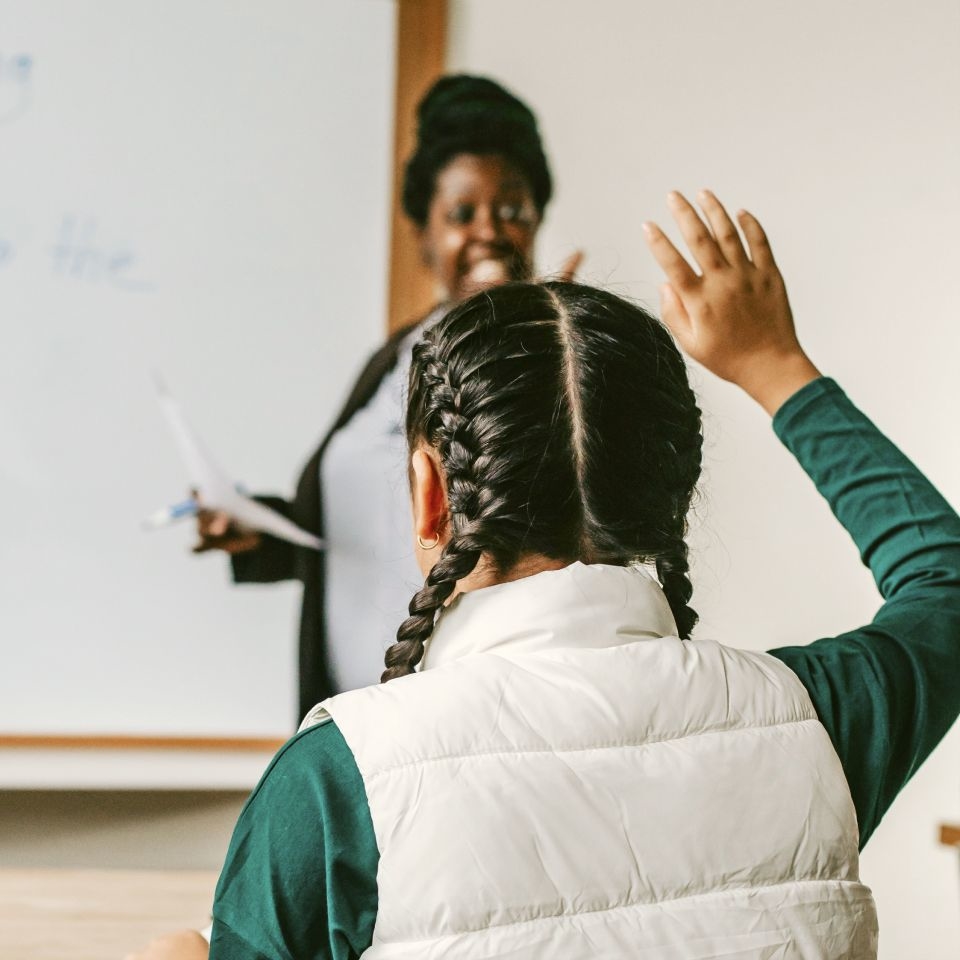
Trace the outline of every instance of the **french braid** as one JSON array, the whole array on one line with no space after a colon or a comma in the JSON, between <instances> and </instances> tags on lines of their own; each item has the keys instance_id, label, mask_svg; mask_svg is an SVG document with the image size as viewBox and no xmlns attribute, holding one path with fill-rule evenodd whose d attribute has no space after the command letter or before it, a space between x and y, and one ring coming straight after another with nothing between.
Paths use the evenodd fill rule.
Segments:
<instances>
[{"instance_id":1,"label":"french braid","mask_svg":"<svg viewBox=\"0 0 960 960\"><path fill-rule=\"evenodd\" d=\"M699 618L697 613L688 604L692 596L693 588L688 576L688 547L681 534L670 548L659 555L656 559L656 567L658 575L678 628L678 635L683 639L688 639Z\"/></svg>"},{"instance_id":2,"label":"french braid","mask_svg":"<svg viewBox=\"0 0 960 960\"><path fill-rule=\"evenodd\" d=\"M689 578L689 549L685 539L688 515L702 465L702 425L700 408L694 403L674 404L674 418L672 426L674 457L671 470L666 471L675 498L671 508L672 522L665 524L665 545L655 556L656 570L676 623L680 638L688 640L699 618L697 613L689 604L694 589ZM674 398L683 393L677 389L677 384L665 377L662 382L666 391ZM684 383L687 378L682 370Z\"/></svg>"},{"instance_id":3,"label":"french braid","mask_svg":"<svg viewBox=\"0 0 960 960\"><path fill-rule=\"evenodd\" d=\"M456 583L474 570L484 550L483 533L483 513L491 507L491 498L480 490L477 474L479 446L472 430L472 421L464 410L462 387L452 377L450 368L431 341L427 339L416 345L414 363L418 370L425 403L428 428L444 467L453 533L428 575L424 587L414 595L408 608L409 616L398 629L397 640L386 652L381 683L412 673L423 657L425 643L433 630L437 614L454 591Z\"/></svg>"},{"instance_id":4,"label":"french braid","mask_svg":"<svg viewBox=\"0 0 960 960\"><path fill-rule=\"evenodd\" d=\"M432 632L437 614L454 590L457 581L467 576L475 567L483 550L478 546L451 540L428 575L424 587L415 594L409 605L409 615L399 627L396 642L389 647L385 655L385 668L380 681L384 682L412 673L423 657L425 643Z\"/></svg>"}]
</instances>

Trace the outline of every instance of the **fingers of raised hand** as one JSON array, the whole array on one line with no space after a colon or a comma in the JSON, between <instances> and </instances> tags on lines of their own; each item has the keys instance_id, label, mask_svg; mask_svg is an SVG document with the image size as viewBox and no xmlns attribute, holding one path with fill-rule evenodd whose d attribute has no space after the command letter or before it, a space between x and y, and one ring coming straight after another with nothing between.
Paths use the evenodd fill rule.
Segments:
<instances>
[{"instance_id":1,"label":"fingers of raised hand","mask_svg":"<svg viewBox=\"0 0 960 960\"><path fill-rule=\"evenodd\" d=\"M695 286L699 278L696 273L688 262L669 239L657 225L651 222L645 222L643 228L647 244L652 254L666 275L669 282L675 290L686 290Z\"/></svg>"},{"instance_id":2,"label":"fingers of raised hand","mask_svg":"<svg viewBox=\"0 0 960 960\"><path fill-rule=\"evenodd\" d=\"M727 266L728 262L716 240L692 204L679 192L674 191L667 196L671 212L692 255L704 272L721 269Z\"/></svg>"},{"instance_id":3,"label":"fingers of raised hand","mask_svg":"<svg viewBox=\"0 0 960 960\"><path fill-rule=\"evenodd\" d=\"M756 267L762 270L768 270L776 268L771 246L763 228L755 217L744 209L738 212L738 219L749 246L750 257Z\"/></svg>"},{"instance_id":4,"label":"fingers of raised hand","mask_svg":"<svg viewBox=\"0 0 960 960\"><path fill-rule=\"evenodd\" d=\"M737 228L722 204L711 191L703 190L698 196L698 201L705 214L716 243L727 262L732 265L746 266L749 261Z\"/></svg>"},{"instance_id":5,"label":"fingers of raised hand","mask_svg":"<svg viewBox=\"0 0 960 960\"><path fill-rule=\"evenodd\" d=\"M663 321L682 348L690 353L693 343L693 325L681 300L669 283L661 285L660 292L660 313Z\"/></svg>"}]
</instances>

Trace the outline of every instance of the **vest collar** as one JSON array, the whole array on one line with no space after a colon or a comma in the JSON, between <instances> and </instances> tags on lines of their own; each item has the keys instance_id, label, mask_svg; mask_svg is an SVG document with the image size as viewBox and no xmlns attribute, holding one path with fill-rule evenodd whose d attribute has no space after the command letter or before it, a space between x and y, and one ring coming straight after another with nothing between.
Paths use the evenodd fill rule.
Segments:
<instances>
[{"instance_id":1,"label":"vest collar","mask_svg":"<svg viewBox=\"0 0 960 960\"><path fill-rule=\"evenodd\" d=\"M661 586L647 570L638 566L625 567L575 562L567 567L464 593L442 612L426 647L421 669L430 669L472 653L529 651L554 648L605 648L644 639L676 635L677 628Z\"/></svg>"}]
</instances>

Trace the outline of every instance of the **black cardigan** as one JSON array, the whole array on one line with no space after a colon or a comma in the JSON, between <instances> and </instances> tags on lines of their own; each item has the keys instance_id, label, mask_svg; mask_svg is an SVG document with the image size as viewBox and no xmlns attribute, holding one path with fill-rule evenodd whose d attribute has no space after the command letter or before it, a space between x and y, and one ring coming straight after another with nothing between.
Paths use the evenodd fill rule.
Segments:
<instances>
[{"instance_id":1,"label":"black cardigan","mask_svg":"<svg viewBox=\"0 0 960 960\"><path fill-rule=\"evenodd\" d=\"M296 579L303 583L302 606L299 636L299 714L301 719L312 706L339 691L333 689L327 662L324 575L324 552L297 546L269 535L262 535L260 545L253 550L231 556L233 578L236 583L267 583ZM412 324L395 332L369 360L357 380L335 422L303 469L293 499L289 501L277 496L256 496L257 500L277 511L304 529L323 537L322 493L319 480L321 460L333 436L348 423L351 418L371 400L386 375L397 365L400 344L416 324Z\"/></svg>"}]
</instances>

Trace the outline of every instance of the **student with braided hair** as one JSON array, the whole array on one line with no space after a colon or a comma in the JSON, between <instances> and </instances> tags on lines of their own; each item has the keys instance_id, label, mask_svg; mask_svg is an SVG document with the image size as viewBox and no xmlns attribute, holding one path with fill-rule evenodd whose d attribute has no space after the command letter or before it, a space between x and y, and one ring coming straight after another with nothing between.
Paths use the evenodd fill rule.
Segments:
<instances>
[{"instance_id":1,"label":"student with braided hair","mask_svg":"<svg viewBox=\"0 0 960 960\"><path fill-rule=\"evenodd\" d=\"M579 285L548 283L506 289L472 300L440 322L415 347L407 414L407 429L421 514L445 545L387 655L384 682L414 671L440 612L460 582L483 584L528 574L532 561L546 569L562 569L572 563L616 566L615 576L632 563L655 562L679 637L687 638L697 618L691 609L684 537L687 513L700 471L701 416L681 359L665 328L644 312L609 293Z\"/></svg>"},{"instance_id":2,"label":"student with braided hair","mask_svg":"<svg viewBox=\"0 0 960 960\"><path fill-rule=\"evenodd\" d=\"M606 292L563 282L503 286L470 298L428 330L413 352L407 420L416 551L425 579L387 655L382 685L334 696L311 712L302 730L279 753L241 814L217 889L211 952L213 958L564 958L753 958L870 960L876 957L877 926L872 895L859 881L858 854L897 793L960 713L960 519L926 479L812 363L797 341L785 288L758 221L739 215L747 247L720 203L709 193L700 196L705 221L682 196L670 195L674 215L700 269L696 271L656 226L645 225L650 248L666 271L662 316L688 354L753 397L856 542L885 600L870 625L807 645L755 654L689 635L694 623L684 541L687 511L700 474L701 416L680 355L665 327L642 309Z\"/></svg>"}]
</instances>

